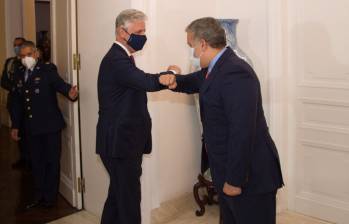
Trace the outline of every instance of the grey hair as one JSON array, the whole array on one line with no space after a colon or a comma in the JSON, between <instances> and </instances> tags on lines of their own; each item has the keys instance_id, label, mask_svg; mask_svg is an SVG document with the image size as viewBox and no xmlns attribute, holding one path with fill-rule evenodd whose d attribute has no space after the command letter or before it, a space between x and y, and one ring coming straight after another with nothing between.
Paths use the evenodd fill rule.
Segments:
<instances>
[{"instance_id":1,"label":"grey hair","mask_svg":"<svg viewBox=\"0 0 349 224\"><path fill-rule=\"evenodd\" d=\"M194 40L198 40L202 39L206 41L211 47L216 48L221 48L225 47L227 43L225 30L221 27L220 23L214 18L210 17L206 17L195 20L188 25L185 31L189 33L193 33L194 37Z\"/></svg>"},{"instance_id":2,"label":"grey hair","mask_svg":"<svg viewBox=\"0 0 349 224\"><path fill-rule=\"evenodd\" d=\"M35 43L31 41L24 41L22 45L21 44L21 49L23 49L29 47L33 49L35 52L37 49Z\"/></svg>"},{"instance_id":3,"label":"grey hair","mask_svg":"<svg viewBox=\"0 0 349 224\"><path fill-rule=\"evenodd\" d=\"M120 27L120 26L124 26L126 27L131 23L138 20L145 21L147 18L145 14L141 11L134 9L127 9L123 11L117 16L115 23L115 27L116 29Z\"/></svg>"}]
</instances>

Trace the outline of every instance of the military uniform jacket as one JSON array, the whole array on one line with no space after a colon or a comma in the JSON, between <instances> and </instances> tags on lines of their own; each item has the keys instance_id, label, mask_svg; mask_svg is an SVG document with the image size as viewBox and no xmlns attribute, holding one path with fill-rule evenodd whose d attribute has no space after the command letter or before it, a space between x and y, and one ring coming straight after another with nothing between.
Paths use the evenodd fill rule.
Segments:
<instances>
[{"instance_id":1,"label":"military uniform jacket","mask_svg":"<svg viewBox=\"0 0 349 224\"><path fill-rule=\"evenodd\" d=\"M67 83L60 77L54 64L46 64L38 63L33 70L31 75L25 80L26 69L24 66L20 66L15 72L14 76L15 82L15 86L12 96L13 94L12 116L11 116L13 128L19 128L22 120L24 120L25 128L28 133L32 135L35 135L51 133L59 131L64 128L65 124L62 114L58 105L57 96L57 91L69 99L69 90L71 89L71 85Z\"/></svg>"},{"instance_id":2,"label":"military uniform jacket","mask_svg":"<svg viewBox=\"0 0 349 224\"><path fill-rule=\"evenodd\" d=\"M14 75L15 69L22 65L21 64L20 60L15 57L11 57L6 60L2 74L1 81L1 87L8 91L7 106L8 109L12 108L11 107L12 97L12 93L14 86L15 88L14 81Z\"/></svg>"}]
</instances>

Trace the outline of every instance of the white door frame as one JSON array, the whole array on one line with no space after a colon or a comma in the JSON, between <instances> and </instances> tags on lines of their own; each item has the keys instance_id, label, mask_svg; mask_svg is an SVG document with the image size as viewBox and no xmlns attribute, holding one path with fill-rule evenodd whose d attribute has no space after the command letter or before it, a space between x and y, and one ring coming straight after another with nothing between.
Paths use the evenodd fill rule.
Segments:
<instances>
[{"instance_id":1,"label":"white door frame","mask_svg":"<svg viewBox=\"0 0 349 224\"><path fill-rule=\"evenodd\" d=\"M83 209L83 187L78 180L83 180L82 175L81 151L80 142L80 117L79 102L73 103L74 137L74 144L75 152L74 157L75 161L74 163L75 165L73 174L75 175L74 180L74 187L76 191L74 202L73 206L79 209ZM77 4L76 0L71 0L70 3L70 20L69 20L71 24L67 25L70 29L70 36L71 40L70 45L71 47L70 52L72 53L71 57L71 65L73 65L73 55L78 55L77 38ZM56 34L56 1L60 0L51 0L51 49L57 49ZM72 70L71 80L69 80L72 85L79 85L79 72L78 67ZM57 56L54 50L52 50L52 61L55 62L57 61Z\"/></svg>"},{"instance_id":2,"label":"white door frame","mask_svg":"<svg viewBox=\"0 0 349 224\"><path fill-rule=\"evenodd\" d=\"M288 175L289 169L289 151L288 138L287 134L288 132L287 128L289 124L287 110L288 101L287 96L287 87L288 79L286 71L285 51L284 38L284 28L286 19L285 12L286 10L285 1L275 0L268 0L268 57L269 61L268 66L269 92L269 107L270 117L269 125L271 134L278 148L284 180L286 185L279 193L277 199L277 208L278 212L284 211L288 209L289 187L290 180Z\"/></svg>"}]
</instances>

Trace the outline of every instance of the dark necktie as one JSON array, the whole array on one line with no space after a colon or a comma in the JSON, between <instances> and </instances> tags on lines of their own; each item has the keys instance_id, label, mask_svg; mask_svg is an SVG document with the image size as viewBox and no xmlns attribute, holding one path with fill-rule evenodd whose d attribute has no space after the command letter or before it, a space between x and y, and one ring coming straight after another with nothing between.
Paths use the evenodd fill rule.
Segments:
<instances>
[{"instance_id":1,"label":"dark necktie","mask_svg":"<svg viewBox=\"0 0 349 224\"><path fill-rule=\"evenodd\" d=\"M134 57L131 55L130 58L133 65L136 65Z\"/></svg>"},{"instance_id":2,"label":"dark necktie","mask_svg":"<svg viewBox=\"0 0 349 224\"><path fill-rule=\"evenodd\" d=\"M25 82L27 82L27 81L30 77L32 73L32 72L29 68L25 74Z\"/></svg>"}]
</instances>

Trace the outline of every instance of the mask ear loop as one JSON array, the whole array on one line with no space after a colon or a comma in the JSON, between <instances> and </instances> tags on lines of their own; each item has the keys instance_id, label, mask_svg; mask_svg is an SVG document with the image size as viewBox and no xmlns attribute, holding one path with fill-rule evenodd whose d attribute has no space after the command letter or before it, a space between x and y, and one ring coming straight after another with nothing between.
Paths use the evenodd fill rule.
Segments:
<instances>
[{"instance_id":1,"label":"mask ear loop","mask_svg":"<svg viewBox=\"0 0 349 224\"><path fill-rule=\"evenodd\" d=\"M129 36L128 40L124 39L127 43L130 39L131 37L131 35L123 26L122 28Z\"/></svg>"},{"instance_id":2,"label":"mask ear loop","mask_svg":"<svg viewBox=\"0 0 349 224\"><path fill-rule=\"evenodd\" d=\"M202 49L200 55L196 57L195 56L195 47L191 48L193 49L193 57L196 58L201 59L203 53ZM201 43L200 44L201 46Z\"/></svg>"}]
</instances>

